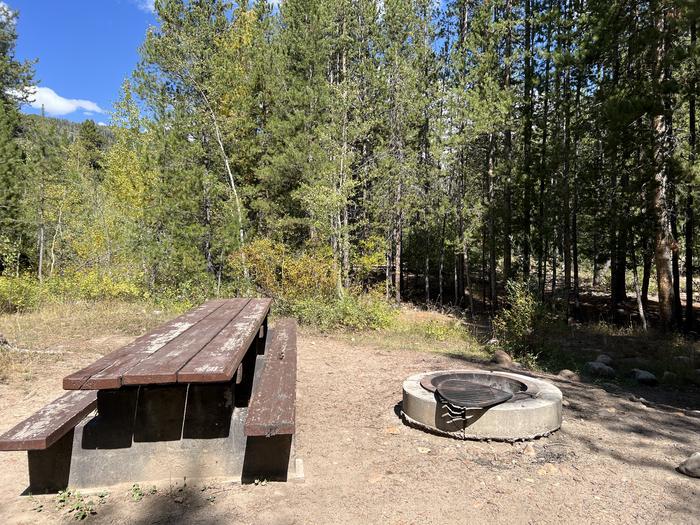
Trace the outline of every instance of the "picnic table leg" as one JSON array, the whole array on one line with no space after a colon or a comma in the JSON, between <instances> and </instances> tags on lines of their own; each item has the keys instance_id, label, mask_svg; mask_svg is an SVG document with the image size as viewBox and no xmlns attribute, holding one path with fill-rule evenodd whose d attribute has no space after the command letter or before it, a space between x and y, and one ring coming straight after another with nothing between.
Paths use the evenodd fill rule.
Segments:
<instances>
[{"instance_id":1,"label":"picnic table leg","mask_svg":"<svg viewBox=\"0 0 700 525\"><path fill-rule=\"evenodd\" d=\"M263 355L265 351L265 345L268 329L268 317L265 318L261 326L255 341L258 356L259 355Z\"/></svg>"},{"instance_id":2,"label":"picnic table leg","mask_svg":"<svg viewBox=\"0 0 700 525\"><path fill-rule=\"evenodd\" d=\"M28 450L29 485L28 490L30 494L53 493L67 488L69 481L73 443L74 431L71 430L45 450Z\"/></svg>"},{"instance_id":3,"label":"picnic table leg","mask_svg":"<svg viewBox=\"0 0 700 525\"><path fill-rule=\"evenodd\" d=\"M183 439L201 439L224 438L229 436L234 406L234 385L231 381L224 383L200 384L189 384L183 429Z\"/></svg>"},{"instance_id":4,"label":"picnic table leg","mask_svg":"<svg viewBox=\"0 0 700 525\"><path fill-rule=\"evenodd\" d=\"M256 368L257 356L263 354L264 352L267 335L267 316L262 324L258 333L244 357L238 370L236 377L236 406L240 407L247 406L251 396Z\"/></svg>"},{"instance_id":5,"label":"picnic table leg","mask_svg":"<svg viewBox=\"0 0 700 525\"><path fill-rule=\"evenodd\" d=\"M133 439L134 423L139 392L139 387L123 387L115 390L100 390L97 394L97 416L90 420L85 426L82 433L81 446L86 449L109 449L130 447Z\"/></svg>"}]
</instances>

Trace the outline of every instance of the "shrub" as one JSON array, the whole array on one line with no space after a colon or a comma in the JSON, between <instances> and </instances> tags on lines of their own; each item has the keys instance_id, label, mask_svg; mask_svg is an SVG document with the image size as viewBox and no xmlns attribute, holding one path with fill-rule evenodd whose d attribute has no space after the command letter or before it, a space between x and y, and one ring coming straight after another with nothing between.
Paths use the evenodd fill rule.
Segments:
<instances>
[{"instance_id":1,"label":"shrub","mask_svg":"<svg viewBox=\"0 0 700 525\"><path fill-rule=\"evenodd\" d=\"M50 277L41 282L34 275L24 274L17 276L0 276L0 311L25 311L49 302L58 302L66 300L89 300L118 299L127 300L144 298L146 294L138 278L135 279L123 274L106 274L95 270L79 271Z\"/></svg>"},{"instance_id":2,"label":"shrub","mask_svg":"<svg viewBox=\"0 0 700 525\"><path fill-rule=\"evenodd\" d=\"M395 311L387 302L371 294L367 295L355 295L347 294L340 298L323 301L319 301L313 298L289 300L279 302L276 310L282 315L290 315L298 319L300 323L312 325L324 330L339 327L346 327L354 330L377 329L389 326L394 319Z\"/></svg>"},{"instance_id":3,"label":"shrub","mask_svg":"<svg viewBox=\"0 0 700 525\"><path fill-rule=\"evenodd\" d=\"M25 275L16 276L0 276L0 311L10 312L26 310L36 307L46 298L47 294L38 281L33 276Z\"/></svg>"},{"instance_id":4,"label":"shrub","mask_svg":"<svg viewBox=\"0 0 700 525\"><path fill-rule=\"evenodd\" d=\"M532 353L536 349L535 338L536 333L546 321L545 310L525 282L509 281L506 285L506 290L508 306L500 311L493 320L494 335L498 338L501 346L512 354L521 358L532 357Z\"/></svg>"},{"instance_id":5,"label":"shrub","mask_svg":"<svg viewBox=\"0 0 700 525\"><path fill-rule=\"evenodd\" d=\"M394 317L394 309L376 293L361 294L356 291L338 290L338 269L329 249L316 249L294 252L283 244L267 239L259 239L248 244L243 250L233 254L229 259L231 271L235 282L240 283L239 289L246 289L275 299L275 311L280 314L293 316L302 323L316 326L322 329L341 327L356 329L380 328L388 325Z\"/></svg>"},{"instance_id":6,"label":"shrub","mask_svg":"<svg viewBox=\"0 0 700 525\"><path fill-rule=\"evenodd\" d=\"M263 295L277 299L299 300L314 298L329 300L337 294L337 270L331 254L325 250L296 253L291 252L284 244L264 238L253 241L231 256L229 260L234 279L245 286L254 288Z\"/></svg>"}]
</instances>

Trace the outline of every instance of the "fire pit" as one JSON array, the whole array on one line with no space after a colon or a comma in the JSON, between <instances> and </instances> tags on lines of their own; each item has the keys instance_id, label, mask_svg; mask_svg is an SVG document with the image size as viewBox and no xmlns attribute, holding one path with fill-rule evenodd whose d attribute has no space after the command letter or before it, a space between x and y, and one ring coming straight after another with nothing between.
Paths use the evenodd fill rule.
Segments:
<instances>
[{"instance_id":1,"label":"fire pit","mask_svg":"<svg viewBox=\"0 0 700 525\"><path fill-rule=\"evenodd\" d=\"M560 390L548 382L519 374L473 370L458 370L416 374L404 380L402 417L407 424L430 432L462 439L513 441L527 440L549 435L561 426L562 395Z\"/></svg>"}]
</instances>

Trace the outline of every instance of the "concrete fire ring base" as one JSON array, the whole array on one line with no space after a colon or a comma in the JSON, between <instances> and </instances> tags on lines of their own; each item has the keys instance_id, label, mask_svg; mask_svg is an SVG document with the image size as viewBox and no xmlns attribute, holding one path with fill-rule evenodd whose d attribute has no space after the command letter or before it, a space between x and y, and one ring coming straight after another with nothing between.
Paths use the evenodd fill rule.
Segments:
<instances>
[{"instance_id":1,"label":"concrete fire ring base","mask_svg":"<svg viewBox=\"0 0 700 525\"><path fill-rule=\"evenodd\" d=\"M511 442L529 440L549 435L560 428L562 419L562 393L557 387L547 381L513 373L467 369L463 370L447 370L443 373L468 373L491 374L518 380L526 386L525 394L516 396L511 400L486 410L478 409L467 411L470 417L466 423L461 421L451 422L444 416L445 408L436 398L435 394L422 387L420 383L423 377L436 372L414 374L404 381L403 388L402 418L406 424L426 431L459 439L506 441Z\"/></svg>"}]
</instances>

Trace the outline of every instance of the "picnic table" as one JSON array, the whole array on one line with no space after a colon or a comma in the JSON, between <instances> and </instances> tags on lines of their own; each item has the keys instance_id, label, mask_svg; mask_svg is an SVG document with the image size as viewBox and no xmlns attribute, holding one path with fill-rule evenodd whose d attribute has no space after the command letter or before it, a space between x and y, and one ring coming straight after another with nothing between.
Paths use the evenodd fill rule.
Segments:
<instances>
[{"instance_id":1,"label":"picnic table","mask_svg":"<svg viewBox=\"0 0 700 525\"><path fill-rule=\"evenodd\" d=\"M234 298L208 301L64 378L63 386L68 392L1 436L0 450L28 450L30 487L34 491L60 490L69 485L76 488L98 487L118 483L166 479L219 477L244 481L257 478L284 479L297 476L297 462L293 460L293 440L295 429L296 327L293 320L282 319L268 332L269 299Z\"/></svg>"}]
</instances>

